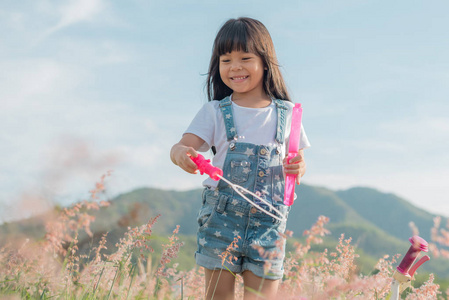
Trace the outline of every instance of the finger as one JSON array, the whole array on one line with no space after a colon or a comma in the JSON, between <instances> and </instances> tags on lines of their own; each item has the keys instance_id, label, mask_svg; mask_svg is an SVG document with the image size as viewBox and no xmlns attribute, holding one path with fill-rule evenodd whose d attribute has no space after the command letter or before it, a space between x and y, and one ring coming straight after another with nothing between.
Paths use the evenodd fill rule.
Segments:
<instances>
[{"instance_id":1,"label":"finger","mask_svg":"<svg viewBox=\"0 0 449 300\"><path fill-rule=\"evenodd\" d=\"M301 162L303 159L301 155L299 153L298 155L290 159L289 162L290 164L297 163Z\"/></svg>"},{"instance_id":2,"label":"finger","mask_svg":"<svg viewBox=\"0 0 449 300\"><path fill-rule=\"evenodd\" d=\"M189 172L193 174L196 174L198 170L198 167L195 163L193 166L191 165L188 166Z\"/></svg>"},{"instance_id":3,"label":"finger","mask_svg":"<svg viewBox=\"0 0 449 300\"><path fill-rule=\"evenodd\" d=\"M284 168L288 170L298 170L300 169L300 165L298 164L287 164L283 166L285 167Z\"/></svg>"},{"instance_id":4,"label":"finger","mask_svg":"<svg viewBox=\"0 0 449 300\"><path fill-rule=\"evenodd\" d=\"M284 165L296 163L298 162L296 157L294 157L290 159L287 157L286 156L283 160L283 163Z\"/></svg>"},{"instance_id":5,"label":"finger","mask_svg":"<svg viewBox=\"0 0 449 300\"><path fill-rule=\"evenodd\" d=\"M195 165L194 167L188 166L183 169L189 173L193 174L197 174L198 170L197 166Z\"/></svg>"},{"instance_id":6,"label":"finger","mask_svg":"<svg viewBox=\"0 0 449 300\"><path fill-rule=\"evenodd\" d=\"M190 159L189 168L193 171L191 172L196 174L198 169L198 166L191 160Z\"/></svg>"},{"instance_id":7,"label":"finger","mask_svg":"<svg viewBox=\"0 0 449 300\"><path fill-rule=\"evenodd\" d=\"M195 157L199 156L198 155L197 151L193 148L191 147L190 146L187 150L187 153L191 155L189 156Z\"/></svg>"},{"instance_id":8,"label":"finger","mask_svg":"<svg viewBox=\"0 0 449 300\"><path fill-rule=\"evenodd\" d=\"M285 170L286 175L287 174L298 175L301 173L297 170Z\"/></svg>"},{"instance_id":9,"label":"finger","mask_svg":"<svg viewBox=\"0 0 449 300\"><path fill-rule=\"evenodd\" d=\"M294 169L286 169L285 172L287 174L291 174L296 175L300 174L300 170Z\"/></svg>"},{"instance_id":10,"label":"finger","mask_svg":"<svg viewBox=\"0 0 449 300\"><path fill-rule=\"evenodd\" d=\"M300 185L301 178L300 177L298 173L298 176L296 178L296 184L299 185Z\"/></svg>"},{"instance_id":11,"label":"finger","mask_svg":"<svg viewBox=\"0 0 449 300\"><path fill-rule=\"evenodd\" d=\"M286 157L283 159L283 164L286 165L293 163L293 158L289 159L290 158Z\"/></svg>"},{"instance_id":12,"label":"finger","mask_svg":"<svg viewBox=\"0 0 449 300\"><path fill-rule=\"evenodd\" d=\"M198 167L192 159L191 159L189 155L188 157L182 164L182 168L186 171L190 173L195 174L197 173Z\"/></svg>"}]
</instances>

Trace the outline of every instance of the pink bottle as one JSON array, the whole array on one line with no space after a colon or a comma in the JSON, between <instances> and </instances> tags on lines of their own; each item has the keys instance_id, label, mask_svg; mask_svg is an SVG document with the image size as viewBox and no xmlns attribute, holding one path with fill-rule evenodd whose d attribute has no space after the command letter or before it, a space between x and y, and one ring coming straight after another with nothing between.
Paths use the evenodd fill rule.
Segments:
<instances>
[{"instance_id":1,"label":"pink bottle","mask_svg":"<svg viewBox=\"0 0 449 300\"><path fill-rule=\"evenodd\" d=\"M298 154L300 142L300 136L302 117L302 109L301 104L297 103L294 107L292 113L291 128L289 142L289 149L287 157L287 162L292 158L297 156ZM290 206L293 204L294 200L295 183L296 179L296 175L292 174L286 174L285 182L284 203L285 205Z\"/></svg>"}]
</instances>

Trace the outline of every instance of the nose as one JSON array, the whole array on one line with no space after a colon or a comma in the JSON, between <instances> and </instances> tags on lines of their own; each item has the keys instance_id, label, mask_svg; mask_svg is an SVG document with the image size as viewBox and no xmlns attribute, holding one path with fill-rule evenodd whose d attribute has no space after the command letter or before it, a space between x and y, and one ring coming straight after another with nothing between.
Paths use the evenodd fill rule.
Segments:
<instances>
[{"instance_id":1,"label":"nose","mask_svg":"<svg viewBox=\"0 0 449 300\"><path fill-rule=\"evenodd\" d=\"M231 67L231 71L237 71L242 69L242 67L240 63L241 62L234 62L236 63L232 63Z\"/></svg>"}]
</instances>

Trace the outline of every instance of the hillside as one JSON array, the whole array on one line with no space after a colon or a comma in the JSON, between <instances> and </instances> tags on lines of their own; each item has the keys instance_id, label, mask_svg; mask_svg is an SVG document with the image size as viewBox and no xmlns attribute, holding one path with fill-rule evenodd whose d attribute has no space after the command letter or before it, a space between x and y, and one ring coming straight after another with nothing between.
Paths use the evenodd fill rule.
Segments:
<instances>
[{"instance_id":1,"label":"hillside","mask_svg":"<svg viewBox=\"0 0 449 300\"><path fill-rule=\"evenodd\" d=\"M402 240L406 240L410 234L409 222L414 222L417 227L420 231L420 236L427 240L430 240L430 230L433 225L433 218L436 216L414 206L405 200L400 198L393 194L380 193L373 189L363 188L353 188L345 191L337 191L336 194L366 220L374 224L381 229Z\"/></svg>"},{"instance_id":2,"label":"hillside","mask_svg":"<svg viewBox=\"0 0 449 300\"><path fill-rule=\"evenodd\" d=\"M412 234L408 224L413 221L418 227L421 236L428 240L431 227L435 216L412 205L405 200L391 194L385 194L373 189L365 188L355 188L343 191L334 191L324 188L301 184L297 189L298 198L292 207L289 217L287 228L294 232L294 238L301 238L304 230L309 228L321 214L330 218L330 222L327 227L332 232L332 236L335 241L343 234L347 237L352 237L353 243L367 255L377 259L386 254L393 255L399 253L404 254L410 245L408 239ZM102 234L108 232L108 238L113 246L129 226L135 226L143 224L156 215L161 215L153 229L155 235L166 236L170 234L176 225L180 225L180 234L184 236L191 236L195 234L197 229L196 216L201 203L202 188L183 192L177 191L168 191L150 188L140 188L112 199L110 206L95 212L96 220L91 226L96 238L100 238ZM8 236L22 234L30 235L36 238L43 238L44 232L45 215L17 222L0 225L0 245L6 241ZM449 262L433 259L428 263L424 265L426 270L438 272L442 276L449 278ZM80 238L80 244L90 244L92 240L83 234ZM446 224L444 219L441 224Z\"/></svg>"}]
</instances>

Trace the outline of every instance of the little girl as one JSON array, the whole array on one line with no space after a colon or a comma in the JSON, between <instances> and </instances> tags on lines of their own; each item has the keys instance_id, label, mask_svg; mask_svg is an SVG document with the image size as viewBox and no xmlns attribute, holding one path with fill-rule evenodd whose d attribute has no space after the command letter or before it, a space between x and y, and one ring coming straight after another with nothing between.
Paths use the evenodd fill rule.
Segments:
<instances>
[{"instance_id":1,"label":"little girl","mask_svg":"<svg viewBox=\"0 0 449 300\"><path fill-rule=\"evenodd\" d=\"M247 189L269 202L286 217L291 207L283 205L284 189L284 173L295 174L297 185L306 170L302 149L310 146L303 129L301 131L299 155L286 162L285 155L290 131L291 115L293 104L290 100L278 64L272 40L265 26L259 21L249 18L229 19L219 31L214 42L207 81L208 102L200 110L178 143L172 147L170 155L173 162L187 172L197 174L197 167L190 157L197 157L197 151L208 151L212 146L215 153L213 165L222 169L226 179ZM245 299L255 298L262 293L268 300L275 297L279 281L282 277L285 239L282 238L286 224L256 208L238 194L224 180L216 181L209 178L204 181L205 189L202 196L202 207L198 215L199 228L197 237L198 249L195 255L197 264L205 268L206 299L234 299L235 274L242 274L245 287ZM253 202L267 209L266 204L254 197Z\"/></svg>"}]
</instances>

